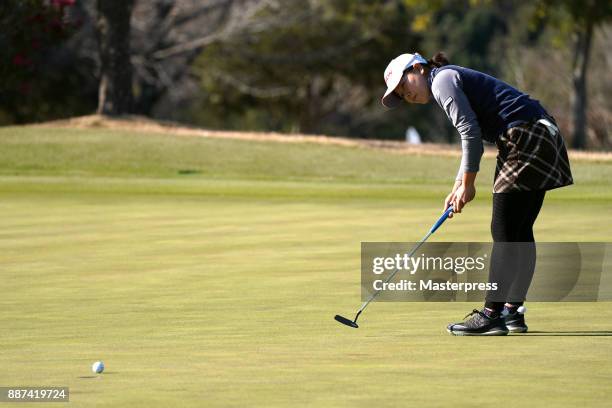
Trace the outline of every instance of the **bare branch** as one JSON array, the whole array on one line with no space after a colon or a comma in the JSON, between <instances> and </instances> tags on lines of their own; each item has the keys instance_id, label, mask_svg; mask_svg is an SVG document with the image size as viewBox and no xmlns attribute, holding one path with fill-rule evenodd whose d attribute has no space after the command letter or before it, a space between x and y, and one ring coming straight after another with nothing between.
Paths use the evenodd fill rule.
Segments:
<instances>
[{"instance_id":1,"label":"bare branch","mask_svg":"<svg viewBox=\"0 0 612 408\"><path fill-rule=\"evenodd\" d=\"M282 96L288 95L294 92L294 89L290 87L281 87L267 88L267 89L255 87L244 82L224 72L215 70L210 72L212 76L217 78L223 82L236 88L239 92L259 98L276 98Z\"/></svg>"},{"instance_id":2,"label":"bare branch","mask_svg":"<svg viewBox=\"0 0 612 408\"><path fill-rule=\"evenodd\" d=\"M266 8L277 9L279 6L276 1L268 0L260 0L244 1L236 5L234 1L227 0L214 3L215 7L226 6L222 11L221 19L226 23L221 28L206 35L179 43L152 53L152 57L159 60L179 55L188 52L198 51L208 45L220 40L229 38L240 33L244 33L249 31L249 26L253 24L254 18L259 12ZM183 18L183 22L188 21Z\"/></svg>"}]
</instances>

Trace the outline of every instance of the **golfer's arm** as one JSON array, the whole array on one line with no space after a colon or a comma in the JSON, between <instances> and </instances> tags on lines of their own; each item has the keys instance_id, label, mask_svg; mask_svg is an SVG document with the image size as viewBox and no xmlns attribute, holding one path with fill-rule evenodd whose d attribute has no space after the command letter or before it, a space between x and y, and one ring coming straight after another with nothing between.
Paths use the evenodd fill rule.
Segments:
<instances>
[{"instance_id":1,"label":"golfer's arm","mask_svg":"<svg viewBox=\"0 0 612 408\"><path fill-rule=\"evenodd\" d=\"M457 71L448 69L438 74L432 84L432 93L437 102L443 109L457 130L461 137L462 151L462 158L459 170L456 177L456 182L455 186L460 183L466 185L470 182L473 184L475 177L475 173L479 172L479 164L484 151L483 146L480 126L478 122L477 116L473 110L469 101L462 88L461 79ZM474 173L470 175L466 177L466 173Z\"/></svg>"},{"instance_id":2,"label":"golfer's arm","mask_svg":"<svg viewBox=\"0 0 612 408\"><path fill-rule=\"evenodd\" d=\"M462 185L467 186L474 186L476 177L477 176L477 172L464 172L462 178Z\"/></svg>"}]
</instances>

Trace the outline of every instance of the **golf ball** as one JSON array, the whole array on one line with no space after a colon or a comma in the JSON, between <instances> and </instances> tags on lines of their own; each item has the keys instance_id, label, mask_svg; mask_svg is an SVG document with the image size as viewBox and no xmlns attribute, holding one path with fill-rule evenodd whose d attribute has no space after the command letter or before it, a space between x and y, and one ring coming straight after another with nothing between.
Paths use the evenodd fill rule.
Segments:
<instances>
[{"instance_id":1,"label":"golf ball","mask_svg":"<svg viewBox=\"0 0 612 408\"><path fill-rule=\"evenodd\" d=\"M517 310L517 312L521 314L525 314L527 310L528 309L524 306L519 306Z\"/></svg>"},{"instance_id":2,"label":"golf ball","mask_svg":"<svg viewBox=\"0 0 612 408\"><path fill-rule=\"evenodd\" d=\"M102 361L98 361L92 364L92 370L94 373L98 373L98 374L103 372L105 367L103 362Z\"/></svg>"}]
</instances>

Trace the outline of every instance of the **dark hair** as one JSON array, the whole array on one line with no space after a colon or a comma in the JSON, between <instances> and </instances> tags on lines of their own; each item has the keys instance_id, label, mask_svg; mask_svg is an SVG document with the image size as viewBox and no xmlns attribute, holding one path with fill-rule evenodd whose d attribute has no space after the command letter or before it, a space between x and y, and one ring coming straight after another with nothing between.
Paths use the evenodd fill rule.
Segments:
<instances>
[{"instance_id":1,"label":"dark hair","mask_svg":"<svg viewBox=\"0 0 612 408\"><path fill-rule=\"evenodd\" d=\"M447 65L450 65L450 63L446 56L443 52L437 52L432 58L428 60L428 64L432 67L439 67Z\"/></svg>"}]
</instances>

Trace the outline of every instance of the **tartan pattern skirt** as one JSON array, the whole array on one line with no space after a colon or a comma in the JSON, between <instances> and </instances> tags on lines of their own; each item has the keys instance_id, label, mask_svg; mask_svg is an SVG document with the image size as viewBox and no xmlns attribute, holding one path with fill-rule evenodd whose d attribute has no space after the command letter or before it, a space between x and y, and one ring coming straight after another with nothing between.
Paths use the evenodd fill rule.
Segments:
<instances>
[{"instance_id":1,"label":"tartan pattern skirt","mask_svg":"<svg viewBox=\"0 0 612 408\"><path fill-rule=\"evenodd\" d=\"M524 127L520 126L511 128L498 138L496 143L499 151L497 159L493 191L495 193L503 193L542 190L549 190L573 184L573 180L570 167L566 148L562 137L554 124L549 121L550 126L540 122L535 122Z\"/></svg>"}]
</instances>

